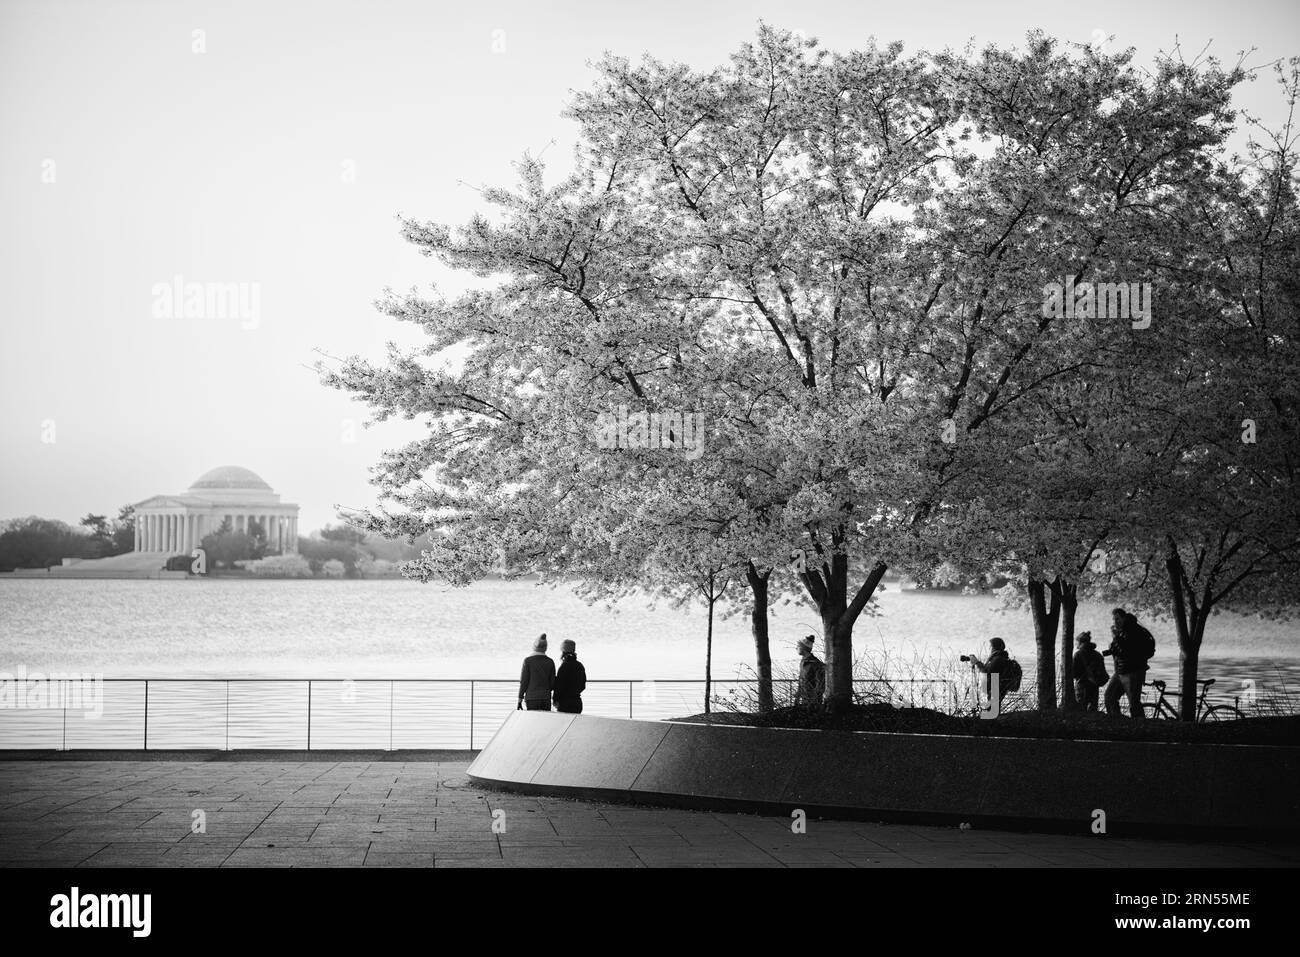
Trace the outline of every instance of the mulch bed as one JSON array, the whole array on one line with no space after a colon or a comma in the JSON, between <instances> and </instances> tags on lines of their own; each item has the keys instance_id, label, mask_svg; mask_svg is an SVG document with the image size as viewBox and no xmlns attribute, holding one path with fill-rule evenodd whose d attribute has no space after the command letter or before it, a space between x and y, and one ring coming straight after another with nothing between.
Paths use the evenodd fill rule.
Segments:
<instances>
[{"instance_id":1,"label":"mulch bed","mask_svg":"<svg viewBox=\"0 0 1300 957\"><path fill-rule=\"evenodd\" d=\"M1078 740L1116 740L1300 746L1300 715L1248 718L1240 720L1197 724L1166 720L1135 721L1111 719L1104 715L1030 711L1009 711L994 719L952 716L924 708L895 708L885 704L857 705L838 715L807 708L783 708L766 713L718 712L674 719L687 722L760 727L950 735L1014 737Z\"/></svg>"}]
</instances>

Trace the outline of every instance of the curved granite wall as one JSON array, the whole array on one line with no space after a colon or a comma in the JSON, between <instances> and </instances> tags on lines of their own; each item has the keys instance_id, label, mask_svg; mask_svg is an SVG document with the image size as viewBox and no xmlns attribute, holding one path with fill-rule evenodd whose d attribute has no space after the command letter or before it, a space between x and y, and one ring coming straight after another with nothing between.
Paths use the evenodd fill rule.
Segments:
<instances>
[{"instance_id":1,"label":"curved granite wall","mask_svg":"<svg viewBox=\"0 0 1300 957\"><path fill-rule=\"evenodd\" d=\"M1300 748L1047 740L768 729L629 720L525 711L512 713L467 771L474 782L512 791L693 807L790 813L795 807L818 815L968 822L1034 822L1087 830L1098 808L1105 812L1108 829L1300 831Z\"/></svg>"}]
</instances>

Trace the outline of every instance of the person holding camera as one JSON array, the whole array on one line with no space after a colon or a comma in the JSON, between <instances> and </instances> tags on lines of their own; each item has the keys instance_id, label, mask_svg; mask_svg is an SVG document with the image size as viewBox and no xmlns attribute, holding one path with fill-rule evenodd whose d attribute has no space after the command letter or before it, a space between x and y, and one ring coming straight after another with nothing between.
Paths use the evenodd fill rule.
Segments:
<instances>
[{"instance_id":1,"label":"person holding camera","mask_svg":"<svg viewBox=\"0 0 1300 957\"><path fill-rule=\"evenodd\" d=\"M977 656L961 656L961 661L970 663L972 668L984 674L983 687L985 696L991 699L991 686L992 680L989 676L994 674L998 675L998 697L999 703L1012 688L1009 674L1011 659L1003 639L995 636L989 641L991 652L986 662Z\"/></svg>"}]
</instances>

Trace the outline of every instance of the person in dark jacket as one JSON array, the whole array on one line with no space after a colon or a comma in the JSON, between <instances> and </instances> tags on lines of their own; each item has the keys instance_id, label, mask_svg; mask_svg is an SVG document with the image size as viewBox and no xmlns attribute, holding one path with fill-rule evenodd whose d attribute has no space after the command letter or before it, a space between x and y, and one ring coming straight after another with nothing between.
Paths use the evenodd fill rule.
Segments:
<instances>
[{"instance_id":1,"label":"person in dark jacket","mask_svg":"<svg viewBox=\"0 0 1300 957\"><path fill-rule=\"evenodd\" d=\"M1073 672L1076 701L1088 712L1098 712L1100 688L1107 683L1108 675L1103 656L1096 649L1096 644L1092 641L1090 632L1086 631L1079 634L1076 639L1077 649L1073 658Z\"/></svg>"},{"instance_id":2,"label":"person in dark jacket","mask_svg":"<svg viewBox=\"0 0 1300 957\"><path fill-rule=\"evenodd\" d=\"M969 660L973 668L984 674L983 688L985 696L991 698L991 680L988 676L994 674L999 675L998 688L998 695L999 703L1008 693L1007 681L1002 680L1004 672L1010 660L1004 641L1001 637L995 637L990 640L990 655L986 662L975 656L969 656Z\"/></svg>"},{"instance_id":3,"label":"person in dark jacket","mask_svg":"<svg viewBox=\"0 0 1300 957\"><path fill-rule=\"evenodd\" d=\"M560 712L580 714L583 709L581 695L586 687L586 674L584 666L577 659L575 641L565 639L562 643L561 663L555 677L553 695L556 710Z\"/></svg>"},{"instance_id":4,"label":"person in dark jacket","mask_svg":"<svg viewBox=\"0 0 1300 957\"><path fill-rule=\"evenodd\" d=\"M519 695L519 708L525 707L529 710L551 710L552 691L555 683L556 671L554 663L546 653L547 647L547 638L544 632L534 643L534 652L524 659L521 673Z\"/></svg>"},{"instance_id":5,"label":"person in dark jacket","mask_svg":"<svg viewBox=\"0 0 1300 957\"><path fill-rule=\"evenodd\" d=\"M1104 698L1107 715L1117 718L1121 717L1120 699L1125 696L1129 702L1129 717L1137 722L1145 719L1141 698L1148 661L1148 645L1153 644L1149 631L1139 624L1136 618L1121 607L1112 611L1112 644L1103 654L1114 658L1114 672L1105 688Z\"/></svg>"},{"instance_id":6,"label":"person in dark jacket","mask_svg":"<svg viewBox=\"0 0 1300 957\"><path fill-rule=\"evenodd\" d=\"M801 659L800 674L795 703L796 705L813 706L820 705L824 697L825 685L825 665L813 652L815 636L811 634L798 642L796 646Z\"/></svg>"}]
</instances>

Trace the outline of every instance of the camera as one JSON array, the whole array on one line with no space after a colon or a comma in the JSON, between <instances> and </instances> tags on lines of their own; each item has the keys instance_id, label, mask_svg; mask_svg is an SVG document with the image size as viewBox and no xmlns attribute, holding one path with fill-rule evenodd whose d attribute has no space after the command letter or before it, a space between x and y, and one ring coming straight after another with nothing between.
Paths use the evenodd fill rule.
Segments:
<instances>
[{"instance_id":1,"label":"camera","mask_svg":"<svg viewBox=\"0 0 1300 957\"><path fill-rule=\"evenodd\" d=\"M960 662L969 662L971 657L966 655L960 655Z\"/></svg>"}]
</instances>

